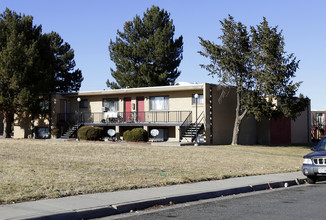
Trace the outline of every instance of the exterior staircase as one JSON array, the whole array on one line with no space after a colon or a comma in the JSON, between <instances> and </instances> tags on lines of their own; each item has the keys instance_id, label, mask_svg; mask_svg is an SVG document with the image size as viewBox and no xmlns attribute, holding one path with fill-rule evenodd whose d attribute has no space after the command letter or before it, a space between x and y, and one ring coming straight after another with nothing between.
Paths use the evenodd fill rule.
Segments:
<instances>
[{"instance_id":1,"label":"exterior staircase","mask_svg":"<svg viewBox=\"0 0 326 220\"><path fill-rule=\"evenodd\" d=\"M198 123L196 128L196 126L195 123L191 123L187 128L183 134L182 134L181 138L181 142L193 142L203 129L204 128L204 124L202 123Z\"/></svg>"},{"instance_id":2,"label":"exterior staircase","mask_svg":"<svg viewBox=\"0 0 326 220\"><path fill-rule=\"evenodd\" d=\"M83 126L83 124L79 124L79 127L77 124L73 126L66 131L60 138L61 139L68 139L73 137L76 133L79 128Z\"/></svg>"}]
</instances>

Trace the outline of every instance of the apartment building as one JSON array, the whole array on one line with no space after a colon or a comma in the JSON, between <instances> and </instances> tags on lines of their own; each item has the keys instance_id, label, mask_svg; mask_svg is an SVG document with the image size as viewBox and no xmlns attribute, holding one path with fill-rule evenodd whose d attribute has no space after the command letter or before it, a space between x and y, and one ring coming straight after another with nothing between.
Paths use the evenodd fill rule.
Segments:
<instances>
[{"instance_id":1,"label":"apartment building","mask_svg":"<svg viewBox=\"0 0 326 220\"><path fill-rule=\"evenodd\" d=\"M114 139L121 140L124 131L139 127L143 128L149 132L152 141L194 142L196 138L200 142L207 144L231 144L235 116L236 98L235 88L208 83L198 84L181 83L177 85L93 91L52 95L51 117L35 119L32 128L29 121L33 120L29 117L16 116L14 127L14 138L29 138L34 130L37 138L50 138L49 129L59 129L61 138L73 138L79 126L97 126L102 127L106 130L114 130ZM251 116L246 117L242 122L239 140L239 144L282 144L305 143L310 142L310 107L294 121L289 119L269 120L258 122ZM156 130L157 136L152 136L152 130Z\"/></svg>"}]
</instances>

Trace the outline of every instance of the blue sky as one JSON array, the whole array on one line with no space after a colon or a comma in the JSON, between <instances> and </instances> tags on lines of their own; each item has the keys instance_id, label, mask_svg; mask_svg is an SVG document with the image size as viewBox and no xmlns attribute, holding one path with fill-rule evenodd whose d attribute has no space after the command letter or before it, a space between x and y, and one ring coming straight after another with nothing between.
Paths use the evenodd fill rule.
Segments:
<instances>
[{"instance_id":1,"label":"blue sky","mask_svg":"<svg viewBox=\"0 0 326 220\"><path fill-rule=\"evenodd\" d=\"M283 30L286 46L286 51L295 55L300 62L299 69L294 80L303 82L298 92L303 94L311 99L312 109L326 109L326 97L323 90L325 81L323 77L325 72L326 30L325 26L326 16L326 0L268 0L264 1L260 0L160 0L52 0L0 0L0 13L4 11L6 7L19 13L34 16L34 23L43 27L43 33L54 31L60 34L63 39L71 45L75 52L76 67L82 70L84 78L81 89L83 91L108 89L106 85L107 79L113 80L109 69L116 67L109 57L108 47L110 39L114 40L118 29L122 31L124 22L132 20L137 14L142 16L146 9L155 5L168 11L173 19L176 31L175 38L183 35L184 43L183 61L179 67L181 74L177 81L182 81L194 83L217 83L217 79L209 76L207 71L200 68L199 64L205 64L209 61L196 52L202 49L199 43L198 36L219 43L217 37L221 35L220 25L219 21L231 14L236 21L240 21L248 27L259 24L265 16L271 26L278 26L279 30Z\"/></svg>"}]
</instances>

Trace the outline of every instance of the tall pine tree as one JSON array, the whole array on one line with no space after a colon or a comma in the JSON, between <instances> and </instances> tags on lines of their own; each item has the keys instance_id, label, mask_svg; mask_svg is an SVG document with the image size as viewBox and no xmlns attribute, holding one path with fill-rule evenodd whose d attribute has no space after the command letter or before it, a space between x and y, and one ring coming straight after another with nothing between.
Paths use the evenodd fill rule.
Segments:
<instances>
[{"instance_id":1,"label":"tall pine tree","mask_svg":"<svg viewBox=\"0 0 326 220\"><path fill-rule=\"evenodd\" d=\"M74 57L74 52L67 43L63 43L63 41L59 35L55 33L41 35L42 30L41 26L33 25L33 17L19 14L7 9L0 15L0 110L4 115L4 137L10 137L11 129L11 125L14 114L36 115L42 113L50 113L42 111L41 103L45 101L39 98L44 97L56 92L63 92L78 91L82 80L81 70L73 70L75 66Z\"/></svg>"},{"instance_id":2,"label":"tall pine tree","mask_svg":"<svg viewBox=\"0 0 326 220\"><path fill-rule=\"evenodd\" d=\"M17 111L21 112L27 110L35 98L35 95L38 88L38 77L40 77L35 69L38 57L38 40L41 35L41 26L37 26L33 25L33 19L31 16L19 15L7 9L0 16L0 109L4 114L4 137L10 137L12 117Z\"/></svg>"},{"instance_id":3,"label":"tall pine tree","mask_svg":"<svg viewBox=\"0 0 326 220\"><path fill-rule=\"evenodd\" d=\"M46 78L47 82L46 84L48 93L77 92L79 89L83 80L81 70L75 68L76 64L74 60L74 51L68 43L63 40L59 34L55 32L52 32L48 34L43 34L41 41L40 48L42 56L41 62L43 63L42 71L45 71Z\"/></svg>"},{"instance_id":4,"label":"tall pine tree","mask_svg":"<svg viewBox=\"0 0 326 220\"><path fill-rule=\"evenodd\" d=\"M145 12L142 19L137 14L133 21L125 22L123 32L118 30L115 43L111 39L109 47L110 57L116 66L116 70L111 69L111 73L116 82L107 81L108 87L115 89L129 87L143 87L165 85L173 84L178 76L180 75L180 71L177 69L182 59L183 45L183 40L182 36L175 40L173 39L175 30L172 19L170 19L170 14L157 6L153 6Z\"/></svg>"}]
</instances>

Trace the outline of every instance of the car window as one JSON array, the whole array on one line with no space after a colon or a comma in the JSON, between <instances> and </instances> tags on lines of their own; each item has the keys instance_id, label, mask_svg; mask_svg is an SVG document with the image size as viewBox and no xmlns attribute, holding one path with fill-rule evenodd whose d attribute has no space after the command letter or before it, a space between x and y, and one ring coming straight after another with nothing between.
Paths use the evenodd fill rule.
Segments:
<instances>
[{"instance_id":1,"label":"car window","mask_svg":"<svg viewBox=\"0 0 326 220\"><path fill-rule=\"evenodd\" d=\"M317 151L325 151L326 149L326 138L323 138L318 145Z\"/></svg>"}]
</instances>

